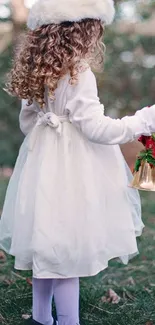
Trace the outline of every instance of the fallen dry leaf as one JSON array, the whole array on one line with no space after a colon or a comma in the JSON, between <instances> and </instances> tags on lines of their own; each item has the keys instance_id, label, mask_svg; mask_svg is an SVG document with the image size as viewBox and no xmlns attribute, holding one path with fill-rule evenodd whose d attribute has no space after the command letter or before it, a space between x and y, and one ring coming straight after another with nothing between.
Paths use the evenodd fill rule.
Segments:
<instances>
[{"instance_id":1,"label":"fallen dry leaf","mask_svg":"<svg viewBox=\"0 0 155 325\"><path fill-rule=\"evenodd\" d=\"M32 280L30 278L26 278L26 282L30 285L32 285Z\"/></svg>"},{"instance_id":2,"label":"fallen dry leaf","mask_svg":"<svg viewBox=\"0 0 155 325\"><path fill-rule=\"evenodd\" d=\"M32 316L28 314L23 314L22 317L22 319L27 320Z\"/></svg>"},{"instance_id":3,"label":"fallen dry leaf","mask_svg":"<svg viewBox=\"0 0 155 325\"><path fill-rule=\"evenodd\" d=\"M13 281L9 279L5 279L4 282L5 283L8 285L10 285L14 282Z\"/></svg>"},{"instance_id":4,"label":"fallen dry leaf","mask_svg":"<svg viewBox=\"0 0 155 325\"><path fill-rule=\"evenodd\" d=\"M148 321L145 325L154 325L152 321Z\"/></svg>"},{"instance_id":5,"label":"fallen dry leaf","mask_svg":"<svg viewBox=\"0 0 155 325\"><path fill-rule=\"evenodd\" d=\"M13 169L9 168L1 168L0 171L0 176L6 178L10 178L13 172Z\"/></svg>"},{"instance_id":6,"label":"fallen dry leaf","mask_svg":"<svg viewBox=\"0 0 155 325\"><path fill-rule=\"evenodd\" d=\"M114 304L118 304L119 303L121 299L114 290L110 289L109 289L106 295L107 296L105 296L101 298L102 302L106 303L104 302L106 302Z\"/></svg>"},{"instance_id":7,"label":"fallen dry leaf","mask_svg":"<svg viewBox=\"0 0 155 325\"><path fill-rule=\"evenodd\" d=\"M6 262L6 256L4 252L2 251L0 251L0 261L4 262L5 260Z\"/></svg>"}]
</instances>

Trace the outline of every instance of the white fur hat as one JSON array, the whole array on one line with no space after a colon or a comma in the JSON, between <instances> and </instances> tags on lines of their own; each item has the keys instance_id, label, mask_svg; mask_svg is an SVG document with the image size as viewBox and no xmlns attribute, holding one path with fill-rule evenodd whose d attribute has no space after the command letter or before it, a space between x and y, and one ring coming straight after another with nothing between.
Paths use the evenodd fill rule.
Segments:
<instances>
[{"instance_id":1,"label":"white fur hat","mask_svg":"<svg viewBox=\"0 0 155 325\"><path fill-rule=\"evenodd\" d=\"M113 0L37 0L31 9L29 15L27 25L31 30L33 30L43 25L52 24L59 24L68 21L73 22L77 22L87 18L98 19L102 21L108 25L113 21L115 13L114 2Z\"/></svg>"}]
</instances>

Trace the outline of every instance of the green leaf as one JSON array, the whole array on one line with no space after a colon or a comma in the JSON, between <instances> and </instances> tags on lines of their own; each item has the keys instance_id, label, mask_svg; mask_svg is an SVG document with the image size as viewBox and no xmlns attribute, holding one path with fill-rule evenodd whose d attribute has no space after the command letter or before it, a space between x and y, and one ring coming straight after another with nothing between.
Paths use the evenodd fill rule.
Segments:
<instances>
[{"instance_id":1,"label":"green leaf","mask_svg":"<svg viewBox=\"0 0 155 325\"><path fill-rule=\"evenodd\" d=\"M153 165L154 167L155 165L155 159L153 157L149 156L148 155L147 160L148 163Z\"/></svg>"},{"instance_id":2,"label":"green leaf","mask_svg":"<svg viewBox=\"0 0 155 325\"><path fill-rule=\"evenodd\" d=\"M142 159L137 159L135 165L134 171L137 172L138 172L141 165Z\"/></svg>"}]
</instances>

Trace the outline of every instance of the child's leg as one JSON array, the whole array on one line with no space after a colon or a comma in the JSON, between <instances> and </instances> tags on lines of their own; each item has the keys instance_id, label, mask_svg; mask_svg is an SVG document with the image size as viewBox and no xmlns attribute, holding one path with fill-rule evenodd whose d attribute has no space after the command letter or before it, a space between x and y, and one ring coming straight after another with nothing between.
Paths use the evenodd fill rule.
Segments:
<instances>
[{"instance_id":1,"label":"child's leg","mask_svg":"<svg viewBox=\"0 0 155 325\"><path fill-rule=\"evenodd\" d=\"M51 314L52 312L52 306L53 290L53 286L52 279L39 279L33 278L33 319L38 322L44 325L52 325L53 323L53 319Z\"/></svg>"},{"instance_id":2,"label":"child's leg","mask_svg":"<svg viewBox=\"0 0 155 325\"><path fill-rule=\"evenodd\" d=\"M58 325L78 325L79 323L79 280L78 278L75 278L71 279L67 279L53 280L54 299L55 301L57 312L58 321Z\"/></svg>"}]
</instances>

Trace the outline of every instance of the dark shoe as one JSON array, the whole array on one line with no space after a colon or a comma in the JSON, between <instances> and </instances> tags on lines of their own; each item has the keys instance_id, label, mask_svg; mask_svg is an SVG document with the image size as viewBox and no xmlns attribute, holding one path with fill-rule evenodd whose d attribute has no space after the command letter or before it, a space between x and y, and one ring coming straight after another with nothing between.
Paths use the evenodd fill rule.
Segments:
<instances>
[{"instance_id":1,"label":"dark shoe","mask_svg":"<svg viewBox=\"0 0 155 325\"><path fill-rule=\"evenodd\" d=\"M27 320L26 320L24 324L27 325L44 325L32 319L32 317L30 318ZM57 321L54 319L54 321L53 325L58 325Z\"/></svg>"},{"instance_id":2,"label":"dark shoe","mask_svg":"<svg viewBox=\"0 0 155 325\"><path fill-rule=\"evenodd\" d=\"M32 317L30 318L27 320L26 320L24 324L27 325L44 325L32 319Z\"/></svg>"},{"instance_id":3,"label":"dark shoe","mask_svg":"<svg viewBox=\"0 0 155 325\"><path fill-rule=\"evenodd\" d=\"M58 323L54 318L54 322L53 325L58 325Z\"/></svg>"}]
</instances>

